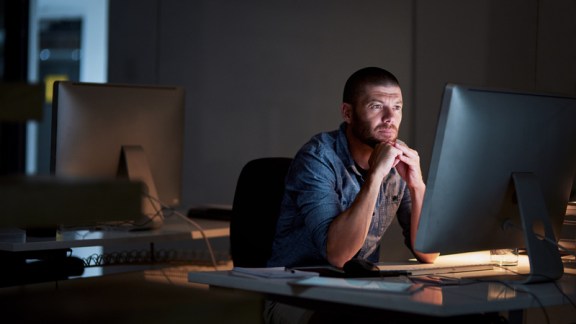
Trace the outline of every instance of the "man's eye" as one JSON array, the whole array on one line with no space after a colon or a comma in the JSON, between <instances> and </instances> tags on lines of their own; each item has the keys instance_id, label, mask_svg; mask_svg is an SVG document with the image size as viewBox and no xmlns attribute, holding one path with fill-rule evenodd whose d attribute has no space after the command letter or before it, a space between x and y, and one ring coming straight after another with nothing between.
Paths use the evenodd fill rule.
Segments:
<instances>
[{"instance_id":1,"label":"man's eye","mask_svg":"<svg viewBox=\"0 0 576 324\"><path fill-rule=\"evenodd\" d=\"M374 104L369 107L374 110L378 110L382 109L382 105L378 104Z\"/></svg>"},{"instance_id":2,"label":"man's eye","mask_svg":"<svg viewBox=\"0 0 576 324\"><path fill-rule=\"evenodd\" d=\"M394 106L394 109L397 110L401 110L402 108L402 106Z\"/></svg>"}]
</instances>

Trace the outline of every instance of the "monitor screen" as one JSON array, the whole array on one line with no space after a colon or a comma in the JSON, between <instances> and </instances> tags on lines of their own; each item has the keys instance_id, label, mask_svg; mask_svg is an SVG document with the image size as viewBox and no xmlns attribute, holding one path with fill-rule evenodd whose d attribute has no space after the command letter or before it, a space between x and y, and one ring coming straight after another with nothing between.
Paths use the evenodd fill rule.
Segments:
<instances>
[{"instance_id":1,"label":"monitor screen","mask_svg":"<svg viewBox=\"0 0 576 324\"><path fill-rule=\"evenodd\" d=\"M54 89L52 132L51 171L55 176L83 178L125 178L145 184L142 202L143 218L133 226L144 229L160 227L163 222L162 206L175 207L179 205L181 196L181 174L183 154L184 120L184 90L178 87L64 82L55 82Z\"/></svg>"},{"instance_id":2,"label":"monitor screen","mask_svg":"<svg viewBox=\"0 0 576 324\"><path fill-rule=\"evenodd\" d=\"M543 94L493 90L450 84L445 89L437 129L415 248L424 252L438 252L446 254L504 248L526 248L530 261L531 271L549 272L539 268L541 261L553 264L556 272L542 275L547 278L560 276L562 264L557 248L552 240L557 240L560 233L576 170L576 98Z\"/></svg>"}]
</instances>

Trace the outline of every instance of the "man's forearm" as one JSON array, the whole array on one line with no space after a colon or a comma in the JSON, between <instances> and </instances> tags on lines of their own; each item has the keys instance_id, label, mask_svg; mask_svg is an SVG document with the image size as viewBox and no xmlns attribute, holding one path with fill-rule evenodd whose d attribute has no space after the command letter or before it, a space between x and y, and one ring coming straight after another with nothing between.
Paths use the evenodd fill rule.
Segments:
<instances>
[{"instance_id":1,"label":"man's forearm","mask_svg":"<svg viewBox=\"0 0 576 324\"><path fill-rule=\"evenodd\" d=\"M369 177L360 190L354 201L350 207L335 218L328 230L327 249L327 258L330 263L335 266L340 267L354 256L363 245L367 235L378 196L382 180Z\"/></svg>"}]
</instances>

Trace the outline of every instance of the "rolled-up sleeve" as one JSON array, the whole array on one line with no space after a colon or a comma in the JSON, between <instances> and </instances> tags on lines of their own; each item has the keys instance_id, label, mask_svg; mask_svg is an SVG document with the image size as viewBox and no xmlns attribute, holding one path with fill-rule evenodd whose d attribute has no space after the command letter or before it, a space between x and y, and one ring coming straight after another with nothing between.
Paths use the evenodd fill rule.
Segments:
<instances>
[{"instance_id":1,"label":"rolled-up sleeve","mask_svg":"<svg viewBox=\"0 0 576 324\"><path fill-rule=\"evenodd\" d=\"M333 219L343 211L341 201L341 194L338 189L338 179L329 161L319 159L318 155L307 152L302 152L303 157L297 158L293 169L294 175L287 185L286 190L296 209L296 220L299 226L303 226L310 236L312 242L316 249L321 252L323 258L326 258L326 246L328 229Z\"/></svg>"}]
</instances>

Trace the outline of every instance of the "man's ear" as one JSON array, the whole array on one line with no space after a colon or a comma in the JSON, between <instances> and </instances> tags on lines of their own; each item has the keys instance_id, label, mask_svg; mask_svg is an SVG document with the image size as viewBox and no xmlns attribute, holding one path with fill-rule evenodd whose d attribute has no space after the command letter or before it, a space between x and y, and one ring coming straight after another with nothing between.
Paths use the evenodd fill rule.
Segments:
<instances>
[{"instance_id":1,"label":"man's ear","mask_svg":"<svg viewBox=\"0 0 576 324\"><path fill-rule=\"evenodd\" d=\"M342 103L341 111L342 117L345 122L349 124L352 120L353 108L350 104L346 103Z\"/></svg>"}]
</instances>

